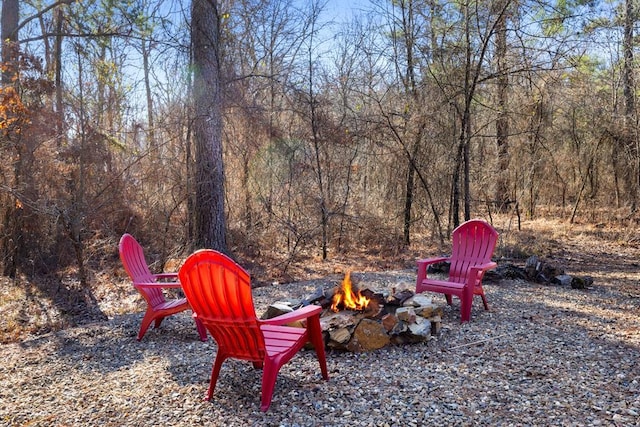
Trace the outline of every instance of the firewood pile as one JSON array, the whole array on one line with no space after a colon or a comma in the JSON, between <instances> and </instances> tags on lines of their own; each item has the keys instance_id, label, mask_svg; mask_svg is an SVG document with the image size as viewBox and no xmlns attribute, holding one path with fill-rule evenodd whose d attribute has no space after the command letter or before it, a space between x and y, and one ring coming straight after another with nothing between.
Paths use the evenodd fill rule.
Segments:
<instances>
[{"instance_id":1,"label":"firewood pile","mask_svg":"<svg viewBox=\"0 0 640 427\"><path fill-rule=\"evenodd\" d=\"M499 266L495 270L487 272L483 280L485 282L495 282L501 280L517 279L551 285L556 285L570 287L573 289L587 289L593 285L593 278L589 276L579 276L566 273L564 268L555 262L542 259L536 256L531 256L526 261L524 267L520 267L510 263L504 263Z\"/></svg>"},{"instance_id":2,"label":"firewood pile","mask_svg":"<svg viewBox=\"0 0 640 427\"><path fill-rule=\"evenodd\" d=\"M321 324L327 348L352 352L366 352L376 350L389 345L401 345L426 341L439 333L442 322L442 306L433 303L432 299L425 295L417 294L407 289L376 292L369 289L355 290L358 295L366 299L368 303L363 309L355 310L342 307L331 309L341 288L337 287L329 289L320 286L314 293L299 301L277 301L270 305L262 317L265 319L289 312L299 307L311 304L319 305L324 308L321 318Z\"/></svg>"}]
</instances>

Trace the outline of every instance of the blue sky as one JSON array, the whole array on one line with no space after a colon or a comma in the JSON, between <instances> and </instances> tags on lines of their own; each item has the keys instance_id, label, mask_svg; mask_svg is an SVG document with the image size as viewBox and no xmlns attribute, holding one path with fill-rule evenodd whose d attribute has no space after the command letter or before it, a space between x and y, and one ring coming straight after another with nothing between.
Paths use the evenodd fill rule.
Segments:
<instances>
[{"instance_id":1,"label":"blue sky","mask_svg":"<svg viewBox=\"0 0 640 427\"><path fill-rule=\"evenodd\" d=\"M362 9L370 3L369 0L327 0L326 13L328 19L332 19L338 22L344 22L350 20L353 15L357 13L358 9Z\"/></svg>"}]
</instances>

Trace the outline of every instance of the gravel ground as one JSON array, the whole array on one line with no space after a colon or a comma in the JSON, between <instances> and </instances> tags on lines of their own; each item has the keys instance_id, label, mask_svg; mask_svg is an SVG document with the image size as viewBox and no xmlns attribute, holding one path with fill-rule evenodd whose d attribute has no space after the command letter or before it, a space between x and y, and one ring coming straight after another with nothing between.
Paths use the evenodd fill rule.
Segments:
<instances>
[{"instance_id":1,"label":"gravel ground","mask_svg":"<svg viewBox=\"0 0 640 427\"><path fill-rule=\"evenodd\" d=\"M387 348L369 353L327 353L330 381L322 381L313 351L303 351L280 370L270 411L259 412L261 371L252 370L251 364L230 360L224 364L212 402L203 401L216 348L215 342L199 343L193 322L186 313L166 319L161 328L148 331L142 342L134 340L142 314L119 316L103 323L72 328L0 347L0 424L8 426L182 426L445 426L453 425L522 426L640 426L640 296L635 275L633 286L617 287L614 273L605 281L598 277L592 289L582 290L507 280L484 285L492 310L485 312L479 299L475 301L471 323L459 324L459 303L445 310L441 335L426 343ZM317 281L256 288L253 293L258 314L275 299L307 296L321 283ZM373 289L412 287L415 271L405 271L381 274L367 273L360 277Z\"/></svg>"}]
</instances>

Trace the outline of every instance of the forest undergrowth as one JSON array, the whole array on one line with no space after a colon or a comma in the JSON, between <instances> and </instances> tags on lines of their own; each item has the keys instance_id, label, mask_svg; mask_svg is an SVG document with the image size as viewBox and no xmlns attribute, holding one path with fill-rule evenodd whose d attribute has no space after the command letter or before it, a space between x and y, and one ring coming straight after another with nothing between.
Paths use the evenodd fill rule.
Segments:
<instances>
[{"instance_id":1,"label":"forest undergrowth","mask_svg":"<svg viewBox=\"0 0 640 427\"><path fill-rule=\"evenodd\" d=\"M121 265L115 240L104 244L100 267L93 270L90 289L81 289L72 269L54 275L33 277L22 275L16 279L0 278L0 309L4 315L0 319L0 343L19 341L31 335L38 335L75 325L100 322L117 315L144 312L145 303L132 286ZM493 224L501 235L494 257L499 264L510 263L523 266L527 258L534 255L562 267L568 274L589 275L595 279L617 283L630 298L640 298L640 288L629 276L640 269L640 231L635 223L624 221L575 222L571 224L566 220L549 218L523 221L519 226L513 218L493 218ZM255 251L236 244L233 257L251 273L253 286L276 286L280 284L324 278L340 277L348 271L361 272L382 272L414 269L416 259L448 254L448 241L442 247L431 236L414 236L412 244L408 248L397 245L386 246L372 242L362 242L338 253L330 253L329 259L321 260L320 252L309 249L298 252L294 259L286 254L272 250ZM168 271L177 269L184 258L170 260L164 268Z\"/></svg>"}]
</instances>

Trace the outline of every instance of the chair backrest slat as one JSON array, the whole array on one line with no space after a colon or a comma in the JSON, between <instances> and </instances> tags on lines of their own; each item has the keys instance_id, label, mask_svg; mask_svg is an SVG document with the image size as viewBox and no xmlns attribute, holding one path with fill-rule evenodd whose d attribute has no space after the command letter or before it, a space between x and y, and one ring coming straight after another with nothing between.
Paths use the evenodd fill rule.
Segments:
<instances>
[{"instance_id":1,"label":"chair backrest slat","mask_svg":"<svg viewBox=\"0 0 640 427\"><path fill-rule=\"evenodd\" d=\"M139 283L152 283L156 281L154 276L150 271L144 254L144 250L134 237L127 233L120 238L119 248L120 258L127 273L132 280L133 284L145 299L150 306L155 307L166 301L163 293L161 289L135 286Z\"/></svg>"},{"instance_id":2,"label":"chair backrest slat","mask_svg":"<svg viewBox=\"0 0 640 427\"><path fill-rule=\"evenodd\" d=\"M452 245L451 262L449 274L449 280L455 282L464 282L467 276L467 272L470 267L487 263L491 261L491 257L495 248L498 237L497 231L487 223L481 220L471 220L462 224L455 229L452 234Z\"/></svg>"},{"instance_id":3,"label":"chair backrest slat","mask_svg":"<svg viewBox=\"0 0 640 427\"><path fill-rule=\"evenodd\" d=\"M251 291L249 274L240 266L224 254L213 250L200 250L189 256L180 270L179 275L185 295L198 319L204 324L216 341L220 349L230 356L246 360L259 361L264 359L265 351L264 339L255 312Z\"/></svg>"}]
</instances>

